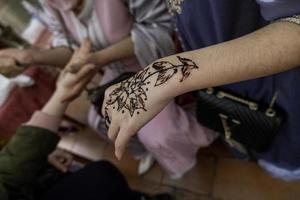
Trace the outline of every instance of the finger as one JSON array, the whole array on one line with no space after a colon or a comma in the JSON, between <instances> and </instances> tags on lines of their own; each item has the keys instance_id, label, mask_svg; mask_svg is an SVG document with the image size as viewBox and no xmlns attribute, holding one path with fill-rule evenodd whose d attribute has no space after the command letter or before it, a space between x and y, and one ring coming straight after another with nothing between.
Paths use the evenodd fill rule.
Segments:
<instances>
[{"instance_id":1,"label":"finger","mask_svg":"<svg viewBox=\"0 0 300 200\"><path fill-rule=\"evenodd\" d=\"M79 52L79 48L76 48L74 51L72 56L71 59L72 60L78 56Z\"/></svg>"},{"instance_id":2,"label":"finger","mask_svg":"<svg viewBox=\"0 0 300 200\"><path fill-rule=\"evenodd\" d=\"M49 156L48 160L50 164L52 164L54 167L62 172L64 172L64 173L68 171L68 168L61 162L59 157L53 156Z\"/></svg>"},{"instance_id":3,"label":"finger","mask_svg":"<svg viewBox=\"0 0 300 200\"><path fill-rule=\"evenodd\" d=\"M81 45L81 46L79 50L78 56L82 56L88 54L90 52L92 44L91 46L91 44L90 40L87 38L85 38Z\"/></svg>"},{"instance_id":4,"label":"finger","mask_svg":"<svg viewBox=\"0 0 300 200\"><path fill-rule=\"evenodd\" d=\"M74 63L76 63L79 52L79 49L75 49L73 54L70 60L64 69L64 72L77 73L78 69L76 72L73 68Z\"/></svg>"},{"instance_id":5,"label":"finger","mask_svg":"<svg viewBox=\"0 0 300 200\"><path fill-rule=\"evenodd\" d=\"M66 168L68 168L72 162L73 162L74 158L72 154L66 151L63 151L61 155L59 156L64 159L63 163Z\"/></svg>"},{"instance_id":6,"label":"finger","mask_svg":"<svg viewBox=\"0 0 300 200\"><path fill-rule=\"evenodd\" d=\"M80 72L80 70L85 63L83 62L81 63L77 62L69 65L71 66L68 68L68 72L74 74L76 74L79 70Z\"/></svg>"},{"instance_id":7,"label":"finger","mask_svg":"<svg viewBox=\"0 0 300 200\"><path fill-rule=\"evenodd\" d=\"M85 78L90 76L88 75L92 75L94 76L93 70L94 71L96 71L96 66L92 64L86 64L88 65L84 65L79 71L74 74L75 73L71 73L75 76L70 81L68 84L69 85L78 85L79 82L80 84L83 80L87 79ZM69 73L69 71L64 71L65 74Z\"/></svg>"},{"instance_id":8,"label":"finger","mask_svg":"<svg viewBox=\"0 0 300 200\"><path fill-rule=\"evenodd\" d=\"M109 126L108 132L108 136L110 140L115 141L118 133L119 133L120 127L117 122L116 120L111 120L111 122ZM106 117L108 117L107 115Z\"/></svg>"},{"instance_id":9,"label":"finger","mask_svg":"<svg viewBox=\"0 0 300 200\"><path fill-rule=\"evenodd\" d=\"M76 76L75 79L76 82L78 82L82 79L89 75L89 73L90 73L96 69L96 66L92 64L88 64L84 66L80 69L80 71L74 76Z\"/></svg>"},{"instance_id":10,"label":"finger","mask_svg":"<svg viewBox=\"0 0 300 200\"><path fill-rule=\"evenodd\" d=\"M91 80L94 76L94 74L92 73L90 74L74 86L73 90L69 93L64 95L61 100L62 103L70 101L73 99L75 98L73 97L79 96L82 91L85 87Z\"/></svg>"},{"instance_id":11,"label":"finger","mask_svg":"<svg viewBox=\"0 0 300 200\"><path fill-rule=\"evenodd\" d=\"M125 151L127 145L131 137L134 133L130 128L123 128L121 126L117 137L115 143L115 155L118 160L122 160L121 159Z\"/></svg>"},{"instance_id":12,"label":"finger","mask_svg":"<svg viewBox=\"0 0 300 200\"><path fill-rule=\"evenodd\" d=\"M73 74L78 72L85 63L86 65L86 57L89 52L90 52L91 48L91 43L89 39L84 39L84 40L82 43L80 48L75 50L75 52L72 57L71 60L68 65L67 70L68 72L73 73Z\"/></svg>"}]
</instances>

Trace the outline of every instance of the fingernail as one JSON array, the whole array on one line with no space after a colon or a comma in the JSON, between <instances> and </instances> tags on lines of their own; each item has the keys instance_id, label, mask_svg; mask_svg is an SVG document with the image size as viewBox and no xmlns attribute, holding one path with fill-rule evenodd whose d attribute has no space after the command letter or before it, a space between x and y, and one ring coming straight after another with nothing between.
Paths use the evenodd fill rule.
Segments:
<instances>
[{"instance_id":1,"label":"fingernail","mask_svg":"<svg viewBox=\"0 0 300 200\"><path fill-rule=\"evenodd\" d=\"M118 160L120 161L122 158L122 154L121 154L116 151L115 155Z\"/></svg>"},{"instance_id":2,"label":"fingernail","mask_svg":"<svg viewBox=\"0 0 300 200\"><path fill-rule=\"evenodd\" d=\"M117 160L120 161L121 159L117 154L115 155Z\"/></svg>"}]
</instances>

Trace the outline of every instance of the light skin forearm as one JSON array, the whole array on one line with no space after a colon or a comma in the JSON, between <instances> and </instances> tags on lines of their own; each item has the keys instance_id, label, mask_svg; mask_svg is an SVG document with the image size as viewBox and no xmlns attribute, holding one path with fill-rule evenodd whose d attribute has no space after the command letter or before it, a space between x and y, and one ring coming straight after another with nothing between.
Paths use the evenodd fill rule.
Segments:
<instances>
[{"instance_id":1,"label":"light skin forearm","mask_svg":"<svg viewBox=\"0 0 300 200\"><path fill-rule=\"evenodd\" d=\"M259 30L247 35L234 40L197 50L182 53L160 59L155 62L134 76L123 82L112 86L106 90L105 99L102 111L109 129L108 134L111 139L115 141L116 157L120 159L131 136L135 134L156 115L175 97L179 95L191 91L246 80L269 75L288 70L300 65L300 27L294 24L290 24L286 22L279 22L267 26Z\"/></svg>"},{"instance_id":2,"label":"light skin forearm","mask_svg":"<svg viewBox=\"0 0 300 200\"><path fill-rule=\"evenodd\" d=\"M168 83L168 93L171 98L181 94L194 90L236 82L256 78L273 74L291 69L300 65L300 26L286 22L278 22L267 26L257 31L237 39L202 49L178 54L181 57L189 59L196 63L199 68L192 71L189 78L182 82L179 81L180 74L174 76ZM168 61L175 64L179 62L176 55L158 60Z\"/></svg>"},{"instance_id":3,"label":"light skin forearm","mask_svg":"<svg viewBox=\"0 0 300 200\"><path fill-rule=\"evenodd\" d=\"M44 50L32 50L34 51L32 57L32 63L37 64L45 65L49 65L57 67L62 68L67 64L71 57L73 52L68 48L66 47L58 47L56 48Z\"/></svg>"},{"instance_id":4,"label":"light skin forearm","mask_svg":"<svg viewBox=\"0 0 300 200\"><path fill-rule=\"evenodd\" d=\"M61 100L63 95L57 89L45 106L43 107L42 112L51 116L58 118L62 118L68 105L68 103L66 102L62 102Z\"/></svg>"},{"instance_id":5,"label":"light skin forearm","mask_svg":"<svg viewBox=\"0 0 300 200\"><path fill-rule=\"evenodd\" d=\"M133 57L134 55L134 45L132 40L130 36L129 36L124 39L100 51L98 51L92 54L90 58L90 62L100 66L104 66L110 63L128 58Z\"/></svg>"}]
</instances>

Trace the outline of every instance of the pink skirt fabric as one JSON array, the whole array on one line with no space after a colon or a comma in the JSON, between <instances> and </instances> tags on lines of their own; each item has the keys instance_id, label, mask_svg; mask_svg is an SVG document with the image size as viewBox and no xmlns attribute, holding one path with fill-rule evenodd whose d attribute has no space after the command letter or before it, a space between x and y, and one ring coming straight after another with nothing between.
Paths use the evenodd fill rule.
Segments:
<instances>
[{"instance_id":1,"label":"pink skirt fabric","mask_svg":"<svg viewBox=\"0 0 300 200\"><path fill-rule=\"evenodd\" d=\"M158 162L166 171L171 177L175 179L179 178L193 167L196 163L197 153L199 148L209 146L215 139L218 135L213 131L206 128L197 122L196 118L184 110L174 102L170 102L158 115L142 128L138 134L140 140L145 146L148 151L151 152Z\"/></svg>"}]
</instances>

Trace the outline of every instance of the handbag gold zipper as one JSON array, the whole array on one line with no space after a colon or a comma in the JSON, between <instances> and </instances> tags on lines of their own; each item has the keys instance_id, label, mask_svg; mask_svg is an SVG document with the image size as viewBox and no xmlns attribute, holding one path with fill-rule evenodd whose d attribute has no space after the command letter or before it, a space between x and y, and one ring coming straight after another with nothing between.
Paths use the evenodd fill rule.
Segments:
<instances>
[{"instance_id":1,"label":"handbag gold zipper","mask_svg":"<svg viewBox=\"0 0 300 200\"><path fill-rule=\"evenodd\" d=\"M235 140L231 138L232 134L232 133L229 126L227 122L228 116L227 116L223 114L219 114L219 115L221 119L222 124L224 131L225 137L225 141L232 147L236 149L242 153L245 154L247 154L247 151L245 147L241 144ZM240 122L236 120L233 120L234 123L235 121Z\"/></svg>"}]
</instances>

